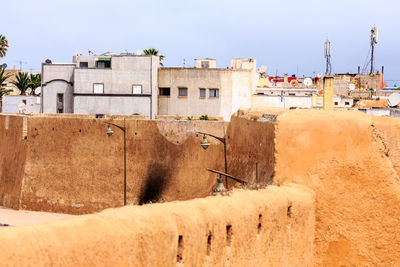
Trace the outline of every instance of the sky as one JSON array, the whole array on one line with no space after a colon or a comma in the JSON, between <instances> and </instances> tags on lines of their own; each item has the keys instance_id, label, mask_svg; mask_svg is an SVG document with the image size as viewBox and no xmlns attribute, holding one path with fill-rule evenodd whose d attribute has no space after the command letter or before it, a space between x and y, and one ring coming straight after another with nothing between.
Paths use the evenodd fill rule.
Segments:
<instances>
[{"instance_id":1,"label":"sky","mask_svg":"<svg viewBox=\"0 0 400 267\"><path fill-rule=\"evenodd\" d=\"M398 79L400 85L400 35L398 29L400 25L400 1L396 0L334 0L282 0L278 1L246 0L203 0L199 1L183 0L154 1L118 0L109 1L101 0L19 0L2 3L2 9L0 33L6 36L10 46L6 57L0 59L0 63L7 63L10 69L15 64L18 69L22 60L24 70L40 70L42 62L49 58L54 62L71 62L73 54L87 54L89 50L99 54L109 51L117 53L131 52L154 47L165 57L164 66L182 66L185 59L187 66L193 66L195 58L217 58L217 67L228 67L231 58L253 58L257 60L257 66L267 66L267 73L271 75L288 73L308 76L326 71L323 51L324 43L327 38L332 42L331 60L334 73L357 72L357 67L365 64L369 49L371 27L376 26L380 30L375 52L376 68L380 70L385 65L385 79L390 80Z\"/></svg>"}]
</instances>

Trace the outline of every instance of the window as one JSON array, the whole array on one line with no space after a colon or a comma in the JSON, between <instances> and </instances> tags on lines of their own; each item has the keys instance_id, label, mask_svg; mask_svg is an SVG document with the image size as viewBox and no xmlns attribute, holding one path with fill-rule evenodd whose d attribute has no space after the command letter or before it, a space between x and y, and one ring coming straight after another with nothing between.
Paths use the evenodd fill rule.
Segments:
<instances>
[{"instance_id":1,"label":"window","mask_svg":"<svg viewBox=\"0 0 400 267\"><path fill-rule=\"evenodd\" d=\"M159 88L159 95L162 96L170 96L170 88Z\"/></svg>"},{"instance_id":2,"label":"window","mask_svg":"<svg viewBox=\"0 0 400 267\"><path fill-rule=\"evenodd\" d=\"M4 83L0 86L7 86L7 83Z\"/></svg>"},{"instance_id":3,"label":"window","mask_svg":"<svg viewBox=\"0 0 400 267\"><path fill-rule=\"evenodd\" d=\"M142 94L142 85L133 85L132 88L132 93L135 94Z\"/></svg>"},{"instance_id":4,"label":"window","mask_svg":"<svg viewBox=\"0 0 400 267\"><path fill-rule=\"evenodd\" d=\"M334 103L335 106L338 106L338 102L336 100Z\"/></svg>"},{"instance_id":5,"label":"window","mask_svg":"<svg viewBox=\"0 0 400 267\"><path fill-rule=\"evenodd\" d=\"M289 96L295 96L295 93L289 93Z\"/></svg>"},{"instance_id":6,"label":"window","mask_svg":"<svg viewBox=\"0 0 400 267\"><path fill-rule=\"evenodd\" d=\"M350 102L347 102L346 100L345 104L346 106L350 105Z\"/></svg>"},{"instance_id":7,"label":"window","mask_svg":"<svg viewBox=\"0 0 400 267\"><path fill-rule=\"evenodd\" d=\"M111 59L109 60L100 60L96 62L97 69L98 68L111 68Z\"/></svg>"},{"instance_id":8,"label":"window","mask_svg":"<svg viewBox=\"0 0 400 267\"><path fill-rule=\"evenodd\" d=\"M22 103L26 105L27 104L27 100L23 99L25 100L22 100Z\"/></svg>"},{"instance_id":9,"label":"window","mask_svg":"<svg viewBox=\"0 0 400 267\"><path fill-rule=\"evenodd\" d=\"M200 91L200 98L205 98L206 96L206 89L204 88L200 88L199 93Z\"/></svg>"},{"instance_id":10,"label":"window","mask_svg":"<svg viewBox=\"0 0 400 267\"><path fill-rule=\"evenodd\" d=\"M104 92L104 84L102 83L94 83L93 86L93 93L96 94L103 94Z\"/></svg>"},{"instance_id":11,"label":"window","mask_svg":"<svg viewBox=\"0 0 400 267\"><path fill-rule=\"evenodd\" d=\"M188 96L188 89L186 88L179 88L178 96L184 96L184 97Z\"/></svg>"},{"instance_id":12,"label":"window","mask_svg":"<svg viewBox=\"0 0 400 267\"><path fill-rule=\"evenodd\" d=\"M209 61L201 61L201 68L209 68Z\"/></svg>"},{"instance_id":13,"label":"window","mask_svg":"<svg viewBox=\"0 0 400 267\"><path fill-rule=\"evenodd\" d=\"M209 92L209 97L212 98L218 98L219 96L219 89L210 89Z\"/></svg>"},{"instance_id":14,"label":"window","mask_svg":"<svg viewBox=\"0 0 400 267\"><path fill-rule=\"evenodd\" d=\"M57 104L56 102L57 113L64 113L64 101L63 103L64 98L64 94L60 93L62 94L57 94Z\"/></svg>"},{"instance_id":15,"label":"window","mask_svg":"<svg viewBox=\"0 0 400 267\"><path fill-rule=\"evenodd\" d=\"M80 62L79 66L81 67L79 68L88 68L88 62Z\"/></svg>"}]
</instances>

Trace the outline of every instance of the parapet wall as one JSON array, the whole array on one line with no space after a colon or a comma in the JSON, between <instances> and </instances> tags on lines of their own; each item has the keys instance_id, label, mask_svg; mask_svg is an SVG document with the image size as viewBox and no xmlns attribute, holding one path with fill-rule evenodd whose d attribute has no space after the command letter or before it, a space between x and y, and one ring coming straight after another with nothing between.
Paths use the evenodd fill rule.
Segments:
<instances>
[{"instance_id":1,"label":"parapet wall","mask_svg":"<svg viewBox=\"0 0 400 267\"><path fill-rule=\"evenodd\" d=\"M313 266L314 212L314 195L311 191L294 185L281 187L271 186L266 189L257 191L238 191L227 197L212 197L187 201L109 209L97 214L85 215L42 225L0 228L0 265L9 266L159 266Z\"/></svg>"},{"instance_id":2,"label":"parapet wall","mask_svg":"<svg viewBox=\"0 0 400 267\"><path fill-rule=\"evenodd\" d=\"M275 141L276 156L275 182L281 184L292 182L312 188L316 194L316 224L314 257L317 266L398 266L400 255L400 231L397 227L400 223L400 182L398 174L399 168L398 157L400 149L398 138L400 127L400 120L396 119L371 117L357 111L338 111L330 112L311 110L292 110L278 117Z\"/></svg>"}]
</instances>

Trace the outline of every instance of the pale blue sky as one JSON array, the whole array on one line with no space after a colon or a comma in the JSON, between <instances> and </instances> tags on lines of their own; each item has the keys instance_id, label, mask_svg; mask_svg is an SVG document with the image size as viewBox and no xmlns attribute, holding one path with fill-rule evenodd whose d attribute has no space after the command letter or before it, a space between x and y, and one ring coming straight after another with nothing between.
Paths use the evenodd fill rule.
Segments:
<instances>
[{"instance_id":1,"label":"pale blue sky","mask_svg":"<svg viewBox=\"0 0 400 267\"><path fill-rule=\"evenodd\" d=\"M334 72L356 72L358 64L363 66L369 49L369 30L374 25L379 28L379 42L376 48L376 59L377 67L384 65L387 79L400 79L399 53L400 43L400 1L392 0L373 1L369 0L337 0L333 1L321 0L296 1L292 0L268 1L254 0L232 1L220 0L185 1L177 0L162 1L92 0L87 1L81 0L21 0L2 3L2 24L0 32L8 38L10 46L7 56L0 61L8 64L10 68L20 60L27 62L23 65L24 69L40 70L40 65L47 57L56 62L70 62L74 53L86 54L89 49L99 54L106 51L123 52L134 52L140 49L155 47L165 56L165 66L181 66L185 58L188 65L193 65L193 59L205 57L216 58L218 67L227 67L230 58L243 57L256 58L258 66L266 65L268 74L283 73L307 75L324 71L323 44L327 37L332 43L332 63Z\"/></svg>"}]
</instances>

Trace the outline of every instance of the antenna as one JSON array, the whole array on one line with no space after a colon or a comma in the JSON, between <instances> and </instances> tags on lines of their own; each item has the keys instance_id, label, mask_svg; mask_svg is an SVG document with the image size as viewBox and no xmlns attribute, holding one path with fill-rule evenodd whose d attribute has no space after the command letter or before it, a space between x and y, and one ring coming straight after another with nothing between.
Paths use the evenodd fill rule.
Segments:
<instances>
[{"instance_id":1,"label":"antenna","mask_svg":"<svg viewBox=\"0 0 400 267\"><path fill-rule=\"evenodd\" d=\"M27 64L27 62L20 60L15 62L19 63L20 67L20 70L22 70L22 66L23 64Z\"/></svg>"},{"instance_id":2,"label":"antenna","mask_svg":"<svg viewBox=\"0 0 400 267\"><path fill-rule=\"evenodd\" d=\"M373 74L374 72L374 50L375 46L378 42L378 29L376 27L372 27L371 30L370 38L371 52L371 63L370 74Z\"/></svg>"},{"instance_id":3,"label":"antenna","mask_svg":"<svg viewBox=\"0 0 400 267\"><path fill-rule=\"evenodd\" d=\"M331 42L327 39L324 44L324 56L326 60L326 71L325 73L330 75L332 69L330 60L331 54Z\"/></svg>"}]
</instances>

